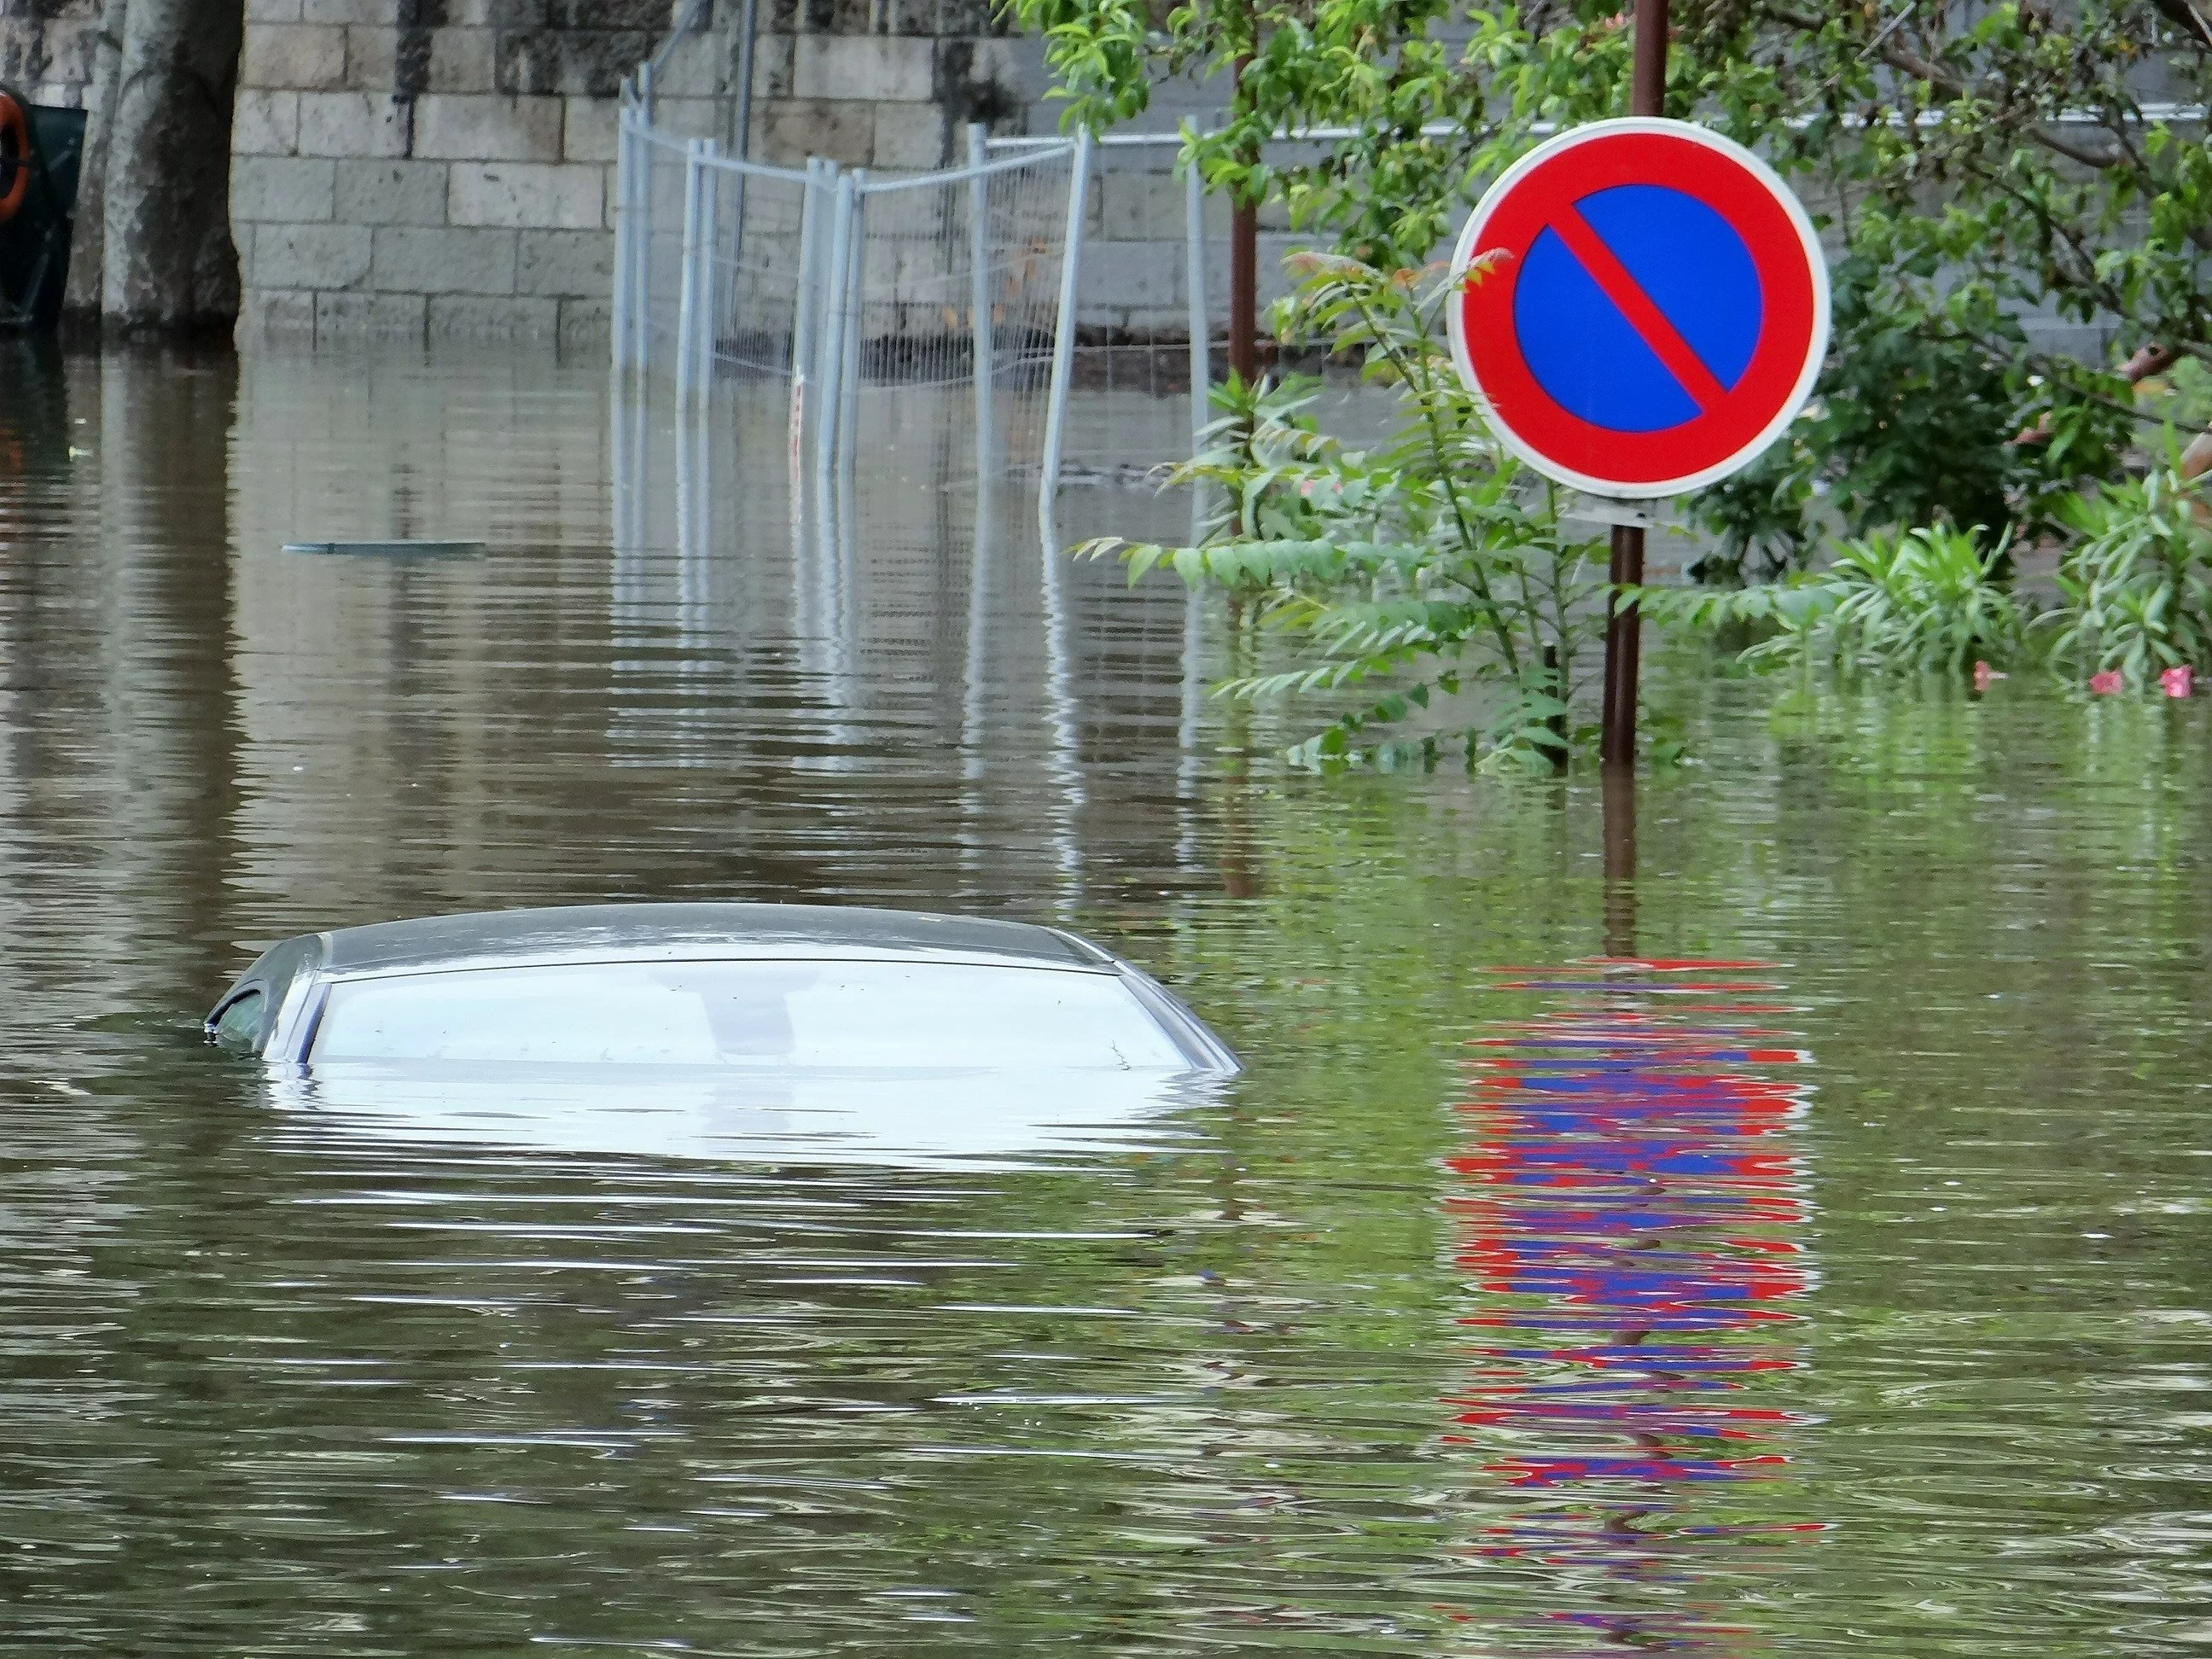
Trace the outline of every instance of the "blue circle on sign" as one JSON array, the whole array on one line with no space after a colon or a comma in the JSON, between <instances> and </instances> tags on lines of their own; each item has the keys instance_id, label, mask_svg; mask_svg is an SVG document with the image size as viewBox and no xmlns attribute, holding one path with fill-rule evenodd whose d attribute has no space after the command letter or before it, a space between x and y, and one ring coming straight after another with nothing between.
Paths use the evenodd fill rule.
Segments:
<instances>
[{"instance_id":1,"label":"blue circle on sign","mask_svg":"<svg viewBox=\"0 0 2212 1659\"><path fill-rule=\"evenodd\" d=\"M1763 327L1764 308L1757 268L1741 235L1721 214L1700 200L1667 186L1638 184L1608 187L1578 199L1571 210L1580 222L1546 227L1529 246L1515 283L1512 316L1523 357L1539 386L1567 411L1595 426L1627 434L1663 430L1698 417L1716 396L1735 387L1750 362Z\"/></svg>"}]
</instances>

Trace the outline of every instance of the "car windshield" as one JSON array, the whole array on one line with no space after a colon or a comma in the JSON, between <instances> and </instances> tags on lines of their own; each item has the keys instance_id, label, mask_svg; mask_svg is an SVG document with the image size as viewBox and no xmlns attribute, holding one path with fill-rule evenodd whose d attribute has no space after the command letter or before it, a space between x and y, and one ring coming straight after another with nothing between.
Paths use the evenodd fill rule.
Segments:
<instances>
[{"instance_id":1,"label":"car windshield","mask_svg":"<svg viewBox=\"0 0 2212 1659\"><path fill-rule=\"evenodd\" d=\"M517 967L425 973L333 984L311 1048L313 1061L373 1060L696 1065L807 1070L861 1068L1101 1068L1183 1072L1193 1062L1118 975L927 962L729 961Z\"/></svg>"}]
</instances>

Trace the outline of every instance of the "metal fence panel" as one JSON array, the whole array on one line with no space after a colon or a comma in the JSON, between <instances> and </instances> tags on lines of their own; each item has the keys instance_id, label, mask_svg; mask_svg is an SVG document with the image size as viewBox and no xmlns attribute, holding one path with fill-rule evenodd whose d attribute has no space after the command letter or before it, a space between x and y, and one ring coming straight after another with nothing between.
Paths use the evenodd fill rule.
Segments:
<instances>
[{"instance_id":1,"label":"metal fence panel","mask_svg":"<svg viewBox=\"0 0 2212 1659\"><path fill-rule=\"evenodd\" d=\"M1080 239L1086 201L1077 179L1088 142L1055 141L994 156L972 132L968 164L927 174L889 178L814 158L803 172L727 158L708 139L679 139L653 125L650 99L639 93L623 99L617 186L616 368L625 374L674 384L684 418L714 417L719 392L742 382L782 384L789 398L791 451L829 475L843 473L860 456L927 444L933 472L1050 476L1049 439L1065 418L1075 364L1070 236Z\"/></svg>"}]
</instances>

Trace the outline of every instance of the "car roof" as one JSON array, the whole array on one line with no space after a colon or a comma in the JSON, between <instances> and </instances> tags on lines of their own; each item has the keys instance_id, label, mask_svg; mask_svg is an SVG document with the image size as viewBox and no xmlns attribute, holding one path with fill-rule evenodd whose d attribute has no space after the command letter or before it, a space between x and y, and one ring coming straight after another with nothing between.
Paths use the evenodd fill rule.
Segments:
<instances>
[{"instance_id":1,"label":"car roof","mask_svg":"<svg viewBox=\"0 0 2212 1659\"><path fill-rule=\"evenodd\" d=\"M332 975L374 975L524 962L811 957L923 957L1093 970L1117 965L1114 957L1085 942L1048 927L1011 921L858 907L719 902L587 905L481 912L372 924L325 932L321 970Z\"/></svg>"}]
</instances>

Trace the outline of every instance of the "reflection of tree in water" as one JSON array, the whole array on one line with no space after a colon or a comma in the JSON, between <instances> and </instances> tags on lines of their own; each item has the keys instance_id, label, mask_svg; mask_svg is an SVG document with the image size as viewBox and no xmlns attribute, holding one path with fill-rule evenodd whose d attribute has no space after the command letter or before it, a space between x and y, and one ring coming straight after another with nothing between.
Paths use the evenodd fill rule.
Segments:
<instances>
[{"instance_id":1,"label":"reflection of tree in water","mask_svg":"<svg viewBox=\"0 0 2212 1659\"><path fill-rule=\"evenodd\" d=\"M1737 999L1767 988L1729 977L1745 963L1608 961L1595 970L1509 970L1510 988L1571 996L1571 1006L1484 1038L1463 1113L1469 1146L1449 1163L1466 1185L1453 1199L1455 1261L1487 1296L1462 1322L1495 1332L1452 1407L1451 1444L1480 1449L1484 1475L1504 1490L1472 1553L1514 1574L1517 1638L1534 1650L1741 1652L1756 1635L1723 1612L1733 1580L1757 1571L1765 1547L1819 1524L1780 1511L1792 1413L1765 1402L1758 1377L1802 1364L1781 1339L1813 1277L1798 1232L1809 1214L1801 1164L1790 1144L1807 1089L1771 1073L1805 1057L1751 1022L1772 1011ZM1449 1608L1455 1620L1488 1622L1472 1610Z\"/></svg>"}]
</instances>

